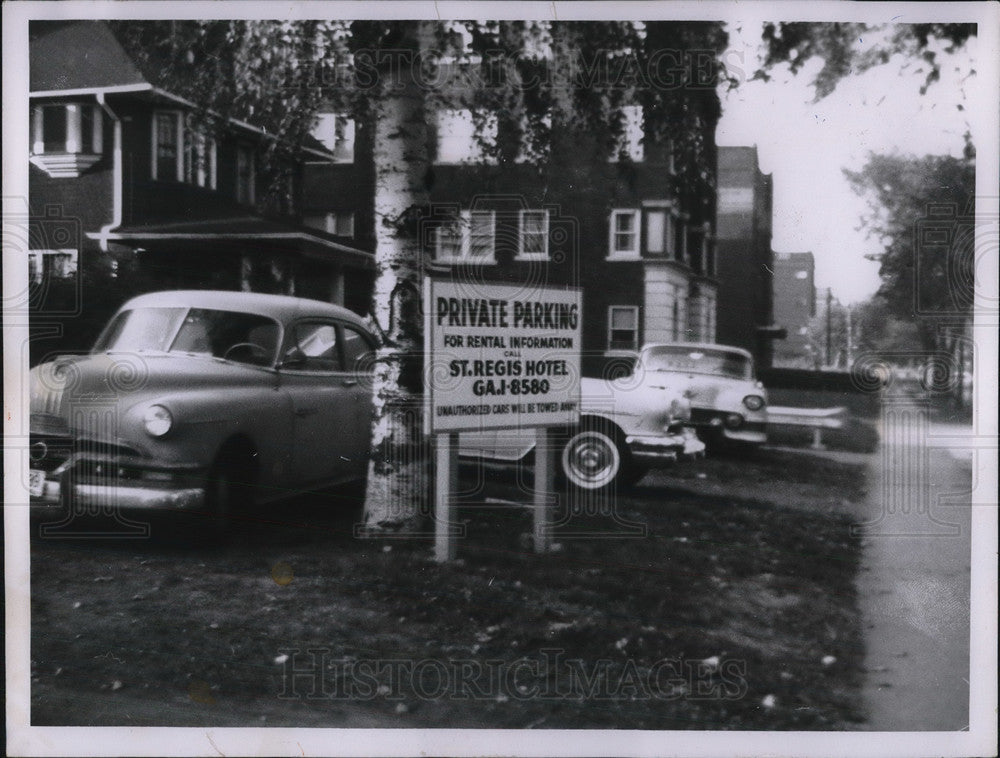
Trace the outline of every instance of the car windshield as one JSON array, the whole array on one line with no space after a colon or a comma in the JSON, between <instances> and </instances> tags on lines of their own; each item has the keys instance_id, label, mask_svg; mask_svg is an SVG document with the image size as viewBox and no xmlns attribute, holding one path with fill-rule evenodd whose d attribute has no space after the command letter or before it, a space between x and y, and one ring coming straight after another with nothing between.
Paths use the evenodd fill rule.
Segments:
<instances>
[{"instance_id":1,"label":"car windshield","mask_svg":"<svg viewBox=\"0 0 1000 758\"><path fill-rule=\"evenodd\" d=\"M173 307L145 307L120 312L108 326L95 346L94 352L175 352L213 357L244 363L268 366L273 364L279 340L279 326L274 320L257 314L197 308Z\"/></svg>"},{"instance_id":2,"label":"car windshield","mask_svg":"<svg viewBox=\"0 0 1000 758\"><path fill-rule=\"evenodd\" d=\"M642 360L644 369L652 371L672 371L715 375L748 380L753 379L753 368L751 360L740 354L727 351L679 346L653 347L645 353Z\"/></svg>"}]
</instances>

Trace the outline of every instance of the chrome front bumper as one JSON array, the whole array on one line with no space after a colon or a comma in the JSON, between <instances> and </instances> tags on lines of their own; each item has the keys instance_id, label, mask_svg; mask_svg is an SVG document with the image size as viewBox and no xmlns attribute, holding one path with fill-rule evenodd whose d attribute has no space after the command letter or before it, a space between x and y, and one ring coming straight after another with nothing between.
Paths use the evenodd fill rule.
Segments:
<instances>
[{"instance_id":1,"label":"chrome front bumper","mask_svg":"<svg viewBox=\"0 0 1000 758\"><path fill-rule=\"evenodd\" d=\"M64 491L64 479L47 479L41 496L30 498L33 512L50 513L57 507L82 511L145 510L159 509L170 510L201 510L206 502L204 488L179 488L173 489L122 485L68 484Z\"/></svg>"},{"instance_id":2,"label":"chrome front bumper","mask_svg":"<svg viewBox=\"0 0 1000 758\"><path fill-rule=\"evenodd\" d=\"M676 461L704 457L705 453L705 443L699 440L693 429L685 428L682 433L657 436L639 435L631 435L626 437L626 443L633 458L649 465L665 465Z\"/></svg>"},{"instance_id":3,"label":"chrome front bumper","mask_svg":"<svg viewBox=\"0 0 1000 758\"><path fill-rule=\"evenodd\" d=\"M727 440L760 444L767 443L767 423L755 417L747 418L742 412L743 420L740 426L733 428L725 423L726 412L703 409L698 409L698 413L693 415L691 425L708 437L720 437Z\"/></svg>"},{"instance_id":4,"label":"chrome front bumper","mask_svg":"<svg viewBox=\"0 0 1000 758\"><path fill-rule=\"evenodd\" d=\"M119 510L194 510L204 508L206 499L201 480L202 468L191 464L158 465L132 458L117 459L101 455L81 456L73 455L55 469L46 473L41 492L30 497L32 513L51 513L56 510L97 513ZM81 469L94 471L95 465L101 474L82 475ZM118 475L111 472L128 472L132 475Z\"/></svg>"}]
</instances>

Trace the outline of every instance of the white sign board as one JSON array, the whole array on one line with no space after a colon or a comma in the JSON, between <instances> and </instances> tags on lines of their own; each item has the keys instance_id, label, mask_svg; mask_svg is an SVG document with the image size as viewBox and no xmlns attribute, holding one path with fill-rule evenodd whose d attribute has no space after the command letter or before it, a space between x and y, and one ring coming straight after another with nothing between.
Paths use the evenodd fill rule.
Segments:
<instances>
[{"instance_id":1,"label":"white sign board","mask_svg":"<svg viewBox=\"0 0 1000 758\"><path fill-rule=\"evenodd\" d=\"M425 388L427 429L429 433L506 428L523 428L572 424L579 420L580 384L581 296L579 290L525 285L513 285L463 281L430 280L425 291Z\"/></svg>"}]
</instances>

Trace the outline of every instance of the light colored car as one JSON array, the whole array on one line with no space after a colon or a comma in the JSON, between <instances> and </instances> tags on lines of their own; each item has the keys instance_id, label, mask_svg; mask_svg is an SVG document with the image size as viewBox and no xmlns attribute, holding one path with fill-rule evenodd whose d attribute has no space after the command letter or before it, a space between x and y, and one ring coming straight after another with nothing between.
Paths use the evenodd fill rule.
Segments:
<instances>
[{"instance_id":1,"label":"light colored car","mask_svg":"<svg viewBox=\"0 0 1000 758\"><path fill-rule=\"evenodd\" d=\"M691 411L690 405L680 392L651 374L637 382L634 375L606 379L585 377L581 379L581 415L579 426L556 430L556 463L559 474L577 491L601 492L635 483L652 468L667 466L678 460L703 456L706 448L689 426ZM534 450L536 440L534 428L464 432L459 435L459 456L506 461L522 460Z\"/></svg>"},{"instance_id":2,"label":"light colored car","mask_svg":"<svg viewBox=\"0 0 1000 758\"><path fill-rule=\"evenodd\" d=\"M213 526L223 529L233 507L250 498L264 503L288 494L362 478L367 468L370 435L371 386L369 380L375 340L356 315L340 307L306 299L251 293L210 291L170 291L139 296L126 303L110 321L89 355L65 357L34 367L30 379L31 404L30 491L33 503L91 508L200 510L212 515Z\"/></svg>"},{"instance_id":3,"label":"light colored car","mask_svg":"<svg viewBox=\"0 0 1000 758\"><path fill-rule=\"evenodd\" d=\"M741 348L707 343L662 343L645 345L638 355L634 371L644 381L666 384L682 392L691 404L691 422L708 446L724 441L759 444L767 441L767 395L762 383L757 380L752 355Z\"/></svg>"}]
</instances>

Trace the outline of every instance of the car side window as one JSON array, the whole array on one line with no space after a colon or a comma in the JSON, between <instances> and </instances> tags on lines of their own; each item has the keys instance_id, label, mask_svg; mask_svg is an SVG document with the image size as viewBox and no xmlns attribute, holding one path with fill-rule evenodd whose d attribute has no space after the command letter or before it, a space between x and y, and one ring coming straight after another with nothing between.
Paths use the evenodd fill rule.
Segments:
<instances>
[{"instance_id":1,"label":"car side window","mask_svg":"<svg viewBox=\"0 0 1000 758\"><path fill-rule=\"evenodd\" d=\"M370 372L372 368L372 360L374 356L374 347L368 337L352 327L344 325L342 329L342 348L346 370L354 372Z\"/></svg>"},{"instance_id":2,"label":"car side window","mask_svg":"<svg viewBox=\"0 0 1000 758\"><path fill-rule=\"evenodd\" d=\"M301 364L296 366L297 370L321 372L343 371L338 349L337 330L334 324L319 322L296 323L293 332L294 343L288 352L298 351L298 355L305 359Z\"/></svg>"}]
</instances>

